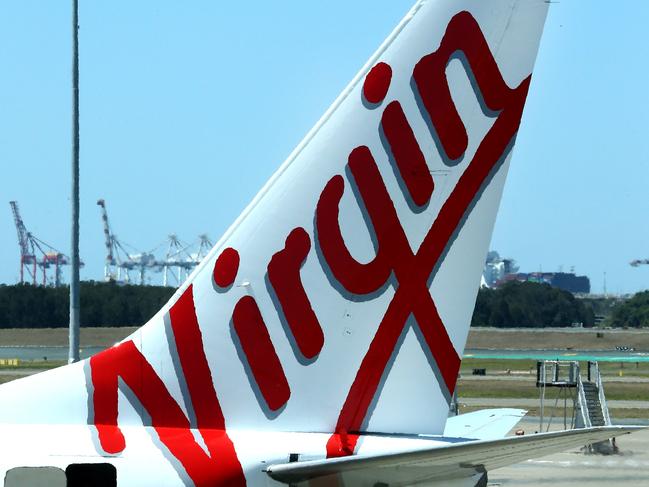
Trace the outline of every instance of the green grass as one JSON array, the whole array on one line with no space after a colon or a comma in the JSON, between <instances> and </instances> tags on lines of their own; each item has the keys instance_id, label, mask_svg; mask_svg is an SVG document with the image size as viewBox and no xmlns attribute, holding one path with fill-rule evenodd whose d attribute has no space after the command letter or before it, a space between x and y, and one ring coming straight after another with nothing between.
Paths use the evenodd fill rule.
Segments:
<instances>
[{"instance_id":1,"label":"green grass","mask_svg":"<svg viewBox=\"0 0 649 487\"><path fill-rule=\"evenodd\" d=\"M629 408L622 408L618 409L609 409L609 414L613 421L617 419L649 419L649 409Z\"/></svg>"},{"instance_id":2,"label":"green grass","mask_svg":"<svg viewBox=\"0 0 649 487\"><path fill-rule=\"evenodd\" d=\"M500 374L504 373L508 370L515 372L531 372L535 377L536 373L537 360L531 360L486 359L471 358L465 358L462 362L460 371L462 375L471 375L473 368L485 368L487 375ZM621 362L599 362L600 370L603 376L620 376L620 372L624 377L649 377L649 362L627 363ZM580 362L582 377L586 375L587 371L587 362Z\"/></svg>"},{"instance_id":3,"label":"green grass","mask_svg":"<svg viewBox=\"0 0 649 487\"><path fill-rule=\"evenodd\" d=\"M614 375L619 376L621 371L623 376L645 377L649 377L649 363L645 362L634 363L604 362L599 362L600 370L603 376L610 375Z\"/></svg>"},{"instance_id":4,"label":"green grass","mask_svg":"<svg viewBox=\"0 0 649 487\"><path fill-rule=\"evenodd\" d=\"M630 400L649 401L649 384L643 383L608 383L604 382L604 387L606 398L609 400Z\"/></svg>"},{"instance_id":5,"label":"green grass","mask_svg":"<svg viewBox=\"0 0 649 487\"><path fill-rule=\"evenodd\" d=\"M466 358L462 360L461 369L460 368L462 374L471 374L473 368L487 368L487 373L502 372L507 370L526 371L531 370L536 371L536 360L515 360L493 359L486 359Z\"/></svg>"},{"instance_id":6,"label":"green grass","mask_svg":"<svg viewBox=\"0 0 649 487\"><path fill-rule=\"evenodd\" d=\"M18 366L0 365L0 375L2 370L32 369L50 369L58 367L66 364L67 362L64 360L35 360L31 361L19 361Z\"/></svg>"},{"instance_id":7,"label":"green grass","mask_svg":"<svg viewBox=\"0 0 649 487\"><path fill-rule=\"evenodd\" d=\"M487 378L476 380L459 380L457 389L459 398L522 398L527 399L540 397L540 390L536 387L534 379L508 380L495 380ZM630 383L612 382L608 383L604 382L604 388L607 400L632 400L649 401L649 383ZM563 398L560 388L546 388L545 396L546 400L553 400L559 397ZM572 397L574 390L568 390L568 398Z\"/></svg>"},{"instance_id":8,"label":"green grass","mask_svg":"<svg viewBox=\"0 0 649 487\"><path fill-rule=\"evenodd\" d=\"M478 398L539 398L539 392L533 380L523 381L507 381L489 380L488 378L483 380L469 381L459 380L457 388L457 392L460 399L465 397ZM552 390L548 390L551 395L557 389Z\"/></svg>"}]
</instances>

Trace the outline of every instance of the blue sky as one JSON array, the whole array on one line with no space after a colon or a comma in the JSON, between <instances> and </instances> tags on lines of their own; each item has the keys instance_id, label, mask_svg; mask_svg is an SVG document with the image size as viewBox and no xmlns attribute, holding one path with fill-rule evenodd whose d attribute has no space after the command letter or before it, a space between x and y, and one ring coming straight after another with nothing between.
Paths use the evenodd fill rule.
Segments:
<instances>
[{"instance_id":1,"label":"blue sky","mask_svg":"<svg viewBox=\"0 0 649 487\"><path fill-rule=\"evenodd\" d=\"M410 7L413 0L234 2L152 0L99 2L81 0L81 255L86 264L81 278L101 280L104 254L103 237L97 198L105 198L114 230L120 239L141 250L151 250L173 232L188 242L206 232L216 241ZM591 277L593 290L600 293L606 271L608 292L632 292L649 287L649 267L630 268L630 259L649 257L649 136L649 44L646 37L649 1L566 0L552 4L492 244L501 254L517 259L523 271L574 269ZM70 76L70 2L23 0L0 3L0 163L3 169L0 188L0 282L15 283L19 274L17 241L8 201L17 199L29 231L69 254Z\"/></svg>"}]
</instances>

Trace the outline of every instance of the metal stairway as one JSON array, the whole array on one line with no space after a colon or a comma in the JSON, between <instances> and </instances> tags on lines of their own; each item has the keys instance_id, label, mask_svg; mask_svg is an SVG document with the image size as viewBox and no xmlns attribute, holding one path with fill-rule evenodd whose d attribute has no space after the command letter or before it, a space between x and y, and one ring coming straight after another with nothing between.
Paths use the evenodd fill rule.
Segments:
<instances>
[{"instance_id":1,"label":"metal stairway","mask_svg":"<svg viewBox=\"0 0 649 487\"><path fill-rule=\"evenodd\" d=\"M596 384L589 382L583 382L582 384L585 400L585 410L590 420L591 426L606 426L607 424L604 418L603 410L599 395L599 389Z\"/></svg>"},{"instance_id":2,"label":"metal stairway","mask_svg":"<svg viewBox=\"0 0 649 487\"><path fill-rule=\"evenodd\" d=\"M570 421L570 428L585 428L612 425L605 395L599 367L597 362L587 362L587 380L582 379L580 363L576 361L538 361L537 366L537 386L540 390L540 430L549 430L560 399L563 398L563 416L564 428L568 428L568 398L572 404L572 413ZM559 392L554 403L553 412L545 426L544 423L544 409L546 388L559 388ZM595 453L609 454L617 452L614 439L586 446L586 452Z\"/></svg>"}]
</instances>

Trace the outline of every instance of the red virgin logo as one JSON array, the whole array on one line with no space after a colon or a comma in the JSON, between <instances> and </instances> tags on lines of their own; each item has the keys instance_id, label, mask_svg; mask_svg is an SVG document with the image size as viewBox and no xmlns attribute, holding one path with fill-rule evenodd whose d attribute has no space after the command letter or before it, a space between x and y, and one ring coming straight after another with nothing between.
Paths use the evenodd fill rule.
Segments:
<instances>
[{"instance_id":1,"label":"red virgin logo","mask_svg":"<svg viewBox=\"0 0 649 487\"><path fill-rule=\"evenodd\" d=\"M460 362L429 290L432 275L477 196L506 154L518 128L530 77L513 89L506 85L477 22L468 12L459 13L452 19L437 51L422 58L413 70L413 90L444 159L456 161L462 158L468 147L468 134L453 102L446 77L446 66L451 58L460 53L475 82L476 93L487 111L495 120L418 248L412 249L369 147L359 146L350 153L347 168L357 189L357 202L366 213L377 245L374 260L360 264L351 254L341 234L339 204L347 186L343 175L334 175L324 187L315 210L315 238L329 272L346 293L370 299L390 282L396 290L371 342L339 414L335 431L327 446L328 456L351 455L383 373L411 316L439 370L445 391L453 393ZM194 416L190 419L182 411L150 364L132 342L125 342L90 359L93 410L89 421L96 425L101 446L107 453L120 453L126 445L117 421L117 394L119 377L131 389L150 417L161 441L198 486L220 481L229 485L246 484L233 446L225 430L225 423L211 376L220 372L209 370L190 286L168 313L176 355L189 392ZM280 316L293 340L296 357L302 361L316 361L326 338L301 280L300 270L313 245L307 230L297 226L286 238L285 246L274 254L267 265L268 286ZM233 306L231 323L234 339L264 409L278 415L291 397L291 389L259 308L253 296L244 296ZM399 101L391 101L382 109L380 133L410 206L416 213L426 207L436 189L423 153ZM381 110L390 88L392 69L382 62L369 71L363 89L363 102L369 110ZM236 249L226 249L216 260L213 276L216 289L225 294L236 280L240 261ZM209 451L198 446L189 428L198 428Z\"/></svg>"},{"instance_id":2,"label":"red virgin logo","mask_svg":"<svg viewBox=\"0 0 649 487\"><path fill-rule=\"evenodd\" d=\"M451 342L428 289L428 283L452 238L482 187L504 156L518 128L531 77L512 90L505 83L478 24L468 12L461 12L452 19L437 51L421 59L414 68L413 79L424 117L428 117L433 137L439 139L442 157L453 161L463 157L468 145L468 134L452 100L445 67L455 54L462 54L477 85L477 95L496 119L440 211L418 250L411 249L395 210L369 149L363 146L354 150L349 158L349 167L371 220L378 243L377 257L369 264L360 264L351 257L340 234L337 207L343 192L344 181L341 176L332 177L321 196L317 210L317 225L320 245L333 274L349 292L365 295L376 291L394 274L398 287L365 356L340 413L335 433L327 445L328 456L339 456L353 453L357 437L386 367L409 317L413 316L437 365L449 394L454 390L461 360ZM391 102L383 113L381 126L410 197L417 206L425 205L431 197L434 186L421 152L398 102Z\"/></svg>"}]
</instances>

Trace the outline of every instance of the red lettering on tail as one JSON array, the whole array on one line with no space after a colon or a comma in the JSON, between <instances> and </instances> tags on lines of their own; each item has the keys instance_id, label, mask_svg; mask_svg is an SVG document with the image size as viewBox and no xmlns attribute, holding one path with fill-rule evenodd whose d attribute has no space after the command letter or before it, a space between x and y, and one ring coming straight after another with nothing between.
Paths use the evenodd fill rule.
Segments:
<instances>
[{"instance_id":1,"label":"red lettering on tail","mask_svg":"<svg viewBox=\"0 0 649 487\"><path fill-rule=\"evenodd\" d=\"M108 453L116 454L124 450L126 446L124 437L118 424L118 378L122 380L139 401L151 420L151 425L171 454L182 464L191 480L198 486L226 485L245 486L246 482L233 445L225 430L225 423L204 352L202 338L196 317L191 285L170 310L170 318L179 357L196 417L198 429L210 453L205 452L192 435L189 420L155 371L131 340L93 356L90 360L93 394L92 398L94 414L92 421L96 426L101 446Z\"/></svg>"},{"instance_id":2,"label":"red lettering on tail","mask_svg":"<svg viewBox=\"0 0 649 487\"><path fill-rule=\"evenodd\" d=\"M391 355L410 315L414 316L450 393L454 391L460 359L450 341L428 289L428 282L446 247L480 189L505 152L517 131L529 85L529 76L516 89L510 89L504 81L477 22L468 12L462 12L452 19L437 51L423 58L416 66L414 76L417 87L447 156L455 160L464 154L468 144L466 131L452 100L445 72L447 63L454 53L461 50L466 57L488 109L500 112L495 122L480 144L473 159L467 166L450 196L446 201L415 255L410 248L372 156L366 147L357 148L350 157L349 165L372 223L379 243L376 259L369 264L359 264L353 260L340 235L337 207L345 185L339 175L331 179L322 194L316 211L319 242L332 273L348 291L365 295L385 284L388 275L393 271L399 285L363 360L340 413L335 432L328 442L327 449L329 457L349 454L355 444L355 436L345 434L359 431ZM347 438L347 445L341 445L341 437Z\"/></svg>"},{"instance_id":3,"label":"red lettering on tail","mask_svg":"<svg viewBox=\"0 0 649 487\"><path fill-rule=\"evenodd\" d=\"M378 104L382 102L386 96L391 83L392 75L392 69L388 64L381 62L374 66L367 75L363 87L363 95L368 102L374 104Z\"/></svg>"},{"instance_id":4,"label":"red lettering on tail","mask_svg":"<svg viewBox=\"0 0 649 487\"><path fill-rule=\"evenodd\" d=\"M245 296L239 300L235 307L232 319L233 325L253 376L268 406L272 411L276 411L286 404L290 396L290 388L278 357L259 309L253 297Z\"/></svg>"},{"instance_id":5,"label":"red lettering on tail","mask_svg":"<svg viewBox=\"0 0 649 487\"><path fill-rule=\"evenodd\" d=\"M300 270L311 248L311 241L307 232L302 228L296 228L287 237L284 249L274 254L268 266L268 278L278 299L290 330L303 356L308 359L316 357L320 352L324 343L324 335L301 281Z\"/></svg>"},{"instance_id":6,"label":"red lettering on tail","mask_svg":"<svg viewBox=\"0 0 649 487\"><path fill-rule=\"evenodd\" d=\"M226 248L218 257L215 263L213 271L213 278L215 283L222 288L226 288L231 285L232 285L236 277L238 271L240 260L238 252L234 249L230 248Z\"/></svg>"},{"instance_id":7,"label":"red lettering on tail","mask_svg":"<svg viewBox=\"0 0 649 487\"><path fill-rule=\"evenodd\" d=\"M438 365L449 392L454 389L460 359L452 345L428 289L427 281L428 275L418 272L419 260L413 253L402 227L389 194L384 184L372 155L367 147L359 147L352 152L349 159L349 166L371 221L378 243L377 257L371 264L382 265L381 274L388 275L393 271L398 284L398 288L361 364L340 415L336 432L340 433L359 430L376 392L386 366L406 325L409 315L414 315L430 350ZM330 241L321 249L335 277L343 282L349 282L350 272L359 280L364 276L357 261L353 266L345 262L349 255L340 236L338 224L330 227L321 224L321 215L324 222L332 220L328 213L337 213L339 200L321 200L318 205L316 221L321 242ZM330 456L336 456L350 448L342 448L338 443L342 436L334 435L328 449ZM366 294L376 291L386 283L375 279L376 274L369 275L373 287L363 288Z\"/></svg>"},{"instance_id":8,"label":"red lettering on tail","mask_svg":"<svg viewBox=\"0 0 649 487\"><path fill-rule=\"evenodd\" d=\"M395 100L387 106L382 116L382 128L401 176L405 183L410 195L417 206L423 206L430 200L434 187L434 183L428 166L410 125L407 120L400 103Z\"/></svg>"},{"instance_id":9,"label":"red lettering on tail","mask_svg":"<svg viewBox=\"0 0 649 487\"><path fill-rule=\"evenodd\" d=\"M327 445L328 456L351 455L383 374L410 317L414 317L426 345L436 363L449 394L455 388L460 359L448 335L429 290L430 281L453 234L457 231L481 188L500 161L518 129L530 78L511 90L504 81L476 20L466 11L453 17L437 51L421 59L412 73L424 109L446 156L457 161L468 148L468 134L452 100L445 67L457 51L465 56L486 108L498 116L463 172L418 249L412 249L370 149L360 145L349 156L348 165L377 240L376 256L368 263L359 263L351 254L341 233L339 205L345 189L345 179L339 175L332 177L322 191L316 209L316 226L320 248L333 276L349 294L368 295L386 287L392 275L396 290L371 342L340 411L335 431ZM93 357L90 362L95 423L102 448L111 454L123 451L126 443L118 422L117 392L120 378L133 393L151 418L151 424L170 453L180 462L195 485L245 485L245 479L233 445L226 432L223 414L215 391L194 306L191 285L168 312L178 357L196 418L196 425L208 449L207 453L193 438L190 421L141 352L130 340ZM315 358L323 347L324 336L301 281L300 271L312 244L305 230L297 227L287 237L284 249L274 254L268 266L268 277L300 351L307 358ZM270 410L279 410L290 398L290 387L257 304L251 295L239 299L233 314L233 326L255 380ZM383 112L381 125L400 175L416 205L423 206L429 201L435 188L423 154L399 102L393 100ZM386 98L391 80L391 67L381 62L368 74L363 90L365 100L378 106ZM213 276L215 284L224 291L235 282L240 259L235 249L226 249L216 261Z\"/></svg>"}]
</instances>

